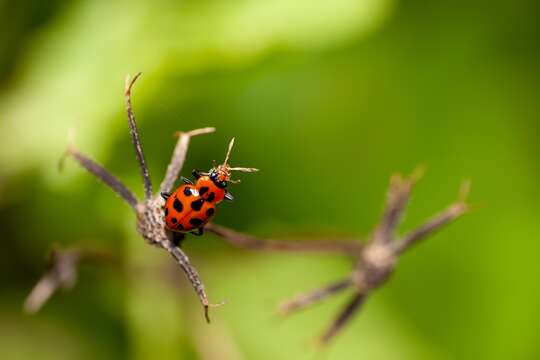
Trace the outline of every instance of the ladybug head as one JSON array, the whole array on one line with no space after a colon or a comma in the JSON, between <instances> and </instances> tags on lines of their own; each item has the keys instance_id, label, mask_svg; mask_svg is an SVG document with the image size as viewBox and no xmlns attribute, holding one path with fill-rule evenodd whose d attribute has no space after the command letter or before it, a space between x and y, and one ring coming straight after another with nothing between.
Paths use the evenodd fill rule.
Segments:
<instances>
[{"instance_id":1,"label":"ladybug head","mask_svg":"<svg viewBox=\"0 0 540 360\"><path fill-rule=\"evenodd\" d=\"M223 164L215 166L209 171L209 176L212 181L220 188L225 188L229 183L237 183L241 180L231 180L231 171L235 171L246 172L250 173L259 171L255 168L235 167L231 167L228 163L233 146L234 146L235 138L232 138L229 144L226 156Z\"/></svg>"}]
</instances>

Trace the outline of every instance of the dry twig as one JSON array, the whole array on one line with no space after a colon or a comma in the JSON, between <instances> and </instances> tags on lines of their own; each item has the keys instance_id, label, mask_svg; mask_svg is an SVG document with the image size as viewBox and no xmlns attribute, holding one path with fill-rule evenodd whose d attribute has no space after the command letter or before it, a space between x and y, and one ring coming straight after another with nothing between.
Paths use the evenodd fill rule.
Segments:
<instances>
[{"instance_id":1,"label":"dry twig","mask_svg":"<svg viewBox=\"0 0 540 360\"><path fill-rule=\"evenodd\" d=\"M261 251L334 253L352 257L356 261L350 274L344 278L314 291L300 295L282 304L280 308L283 313L288 314L305 308L343 290L351 289L355 294L321 337L321 342L326 343L333 338L360 308L370 292L386 282L394 270L399 256L410 247L460 216L469 208L466 202L469 186L467 182L463 185L458 200L440 213L403 236L396 235L396 230L408 202L412 188L421 175L421 171L417 171L407 179L398 174L392 177L387 195L385 210L378 224L366 241L336 239L300 241L291 241L257 238L210 222L204 228L237 247ZM186 255L178 246L174 245L170 234L165 227L163 209L164 202L159 193L154 195L131 105L131 90L140 73L133 78L126 78L125 93L129 128L143 179L145 197L141 202L125 185L101 166L78 151L73 144L69 144L66 154L72 157L84 168L101 180L131 206L136 214L138 231L149 244L158 246L169 252L183 270L198 295L208 322L208 309L210 305L202 281ZM52 265L35 287L25 303L25 309L29 312L36 312L57 289L70 287L75 283L77 266L85 255L76 249L53 253ZM191 137L214 132L215 128L204 128L180 133L170 163L160 187L160 192L170 192L183 166Z\"/></svg>"},{"instance_id":2,"label":"dry twig","mask_svg":"<svg viewBox=\"0 0 540 360\"><path fill-rule=\"evenodd\" d=\"M137 229L144 239L150 244L163 248L173 257L184 272L195 290L204 309L205 318L209 321L208 314L209 307L213 306L208 300L203 283L188 257L172 240L172 234L165 229L163 210L164 201L160 192L169 192L174 185L184 164L190 141L193 136L206 134L216 131L211 127L197 129L186 132L177 132L178 139L158 193L153 195L151 181L132 108L132 88L141 73L137 73L133 78L127 77L124 90L126 109L130 133L143 181L144 189L144 200L140 200L117 178L110 173L102 166L79 151L71 140L60 164L62 166L65 157L70 156L84 168L99 179L121 197L134 211L137 217ZM252 249L280 251L312 251L345 253L358 253L361 249L361 244L351 242L326 240L316 241L302 241L292 242L272 240L261 240L251 236L241 234L237 232L215 224L208 224L207 229L235 245ZM33 306L36 310L44 303L57 288L72 286L75 280L76 269L79 259L79 252L64 252L58 264L71 271L62 271L60 275L53 273L55 281L51 281L51 274L47 273L40 284L50 284L45 287L37 285L38 293L44 294L50 292L48 296L40 295L40 306Z\"/></svg>"},{"instance_id":3,"label":"dry twig","mask_svg":"<svg viewBox=\"0 0 540 360\"><path fill-rule=\"evenodd\" d=\"M212 305L208 300L203 284L196 270L191 264L186 254L172 242L172 234L166 230L163 213L164 200L159 193L153 194L151 181L132 108L132 89L140 73L131 78L126 78L124 91L129 130L143 180L144 188L144 200L140 201L123 183L111 174L103 167L78 151L74 144L69 144L66 154L74 159L85 169L101 180L131 206L137 216L137 230L148 243L163 248L174 258L186 275L195 290L204 309L205 318L209 321L208 308ZM215 128L203 128L180 134L169 165L159 190L168 190L172 187L178 176L185 159L191 137L212 132Z\"/></svg>"},{"instance_id":4,"label":"dry twig","mask_svg":"<svg viewBox=\"0 0 540 360\"><path fill-rule=\"evenodd\" d=\"M106 263L110 263L116 260L112 254L106 251L80 248L71 248L67 249L54 249L49 253L46 271L34 287L26 299L24 306L25 312L32 314L38 312L49 299L57 290L64 289L71 289L76 283L78 272L78 268L81 263L94 263L99 262Z\"/></svg>"},{"instance_id":5,"label":"dry twig","mask_svg":"<svg viewBox=\"0 0 540 360\"><path fill-rule=\"evenodd\" d=\"M220 225L210 223L205 226L205 230L209 231L222 238L234 246L251 250L283 252L313 252L351 254L359 254L363 247L361 243L353 242L353 240L341 239L309 240L309 239L289 241L285 240L262 239L236 231Z\"/></svg>"},{"instance_id":6,"label":"dry twig","mask_svg":"<svg viewBox=\"0 0 540 360\"><path fill-rule=\"evenodd\" d=\"M386 208L380 221L360 252L356 254L356 262L350 274L344 279L314 291L296 297L281 304L280 309L282 313L287 314L303 309L317 302L346 289L353 289L354 295L334 320L330 326L320 339L321 343L326 343L334 337L359 309L371 291L379 287L386 282L394 270L399 256L413 245L454 220L467 211L466 197L468 192L469 182L464 182L459 199L439 214L428 220L417 228L400 237L395 232L409 199L411 189L418 178L415 174L407 180L398 175L392 178L387 196Z\"/></svg>"}]
</instances>

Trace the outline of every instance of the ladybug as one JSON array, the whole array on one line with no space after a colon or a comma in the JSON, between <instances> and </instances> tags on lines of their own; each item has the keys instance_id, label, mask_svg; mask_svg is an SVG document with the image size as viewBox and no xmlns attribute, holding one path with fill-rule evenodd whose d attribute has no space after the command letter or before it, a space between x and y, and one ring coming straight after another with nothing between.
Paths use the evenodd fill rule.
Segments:
<instances>
[{"instance_id":1,"label":"ladybug","mask_svg":"<svg viewBox=\"0 0 540 360\"><path fill-rule=\"evenodd\" d=\"M181 177L183 184L178 187L173 193L160 193L165 200L164 213L165 225L166 229L172 232L175 244L179 245L180 241L183 240L185 233L191 233L198 236L203 235L203 227L215 216L217 204L224 200L232 201L234 199L227 189L228 183L238 183L240 180L231 180L231 171L250 172L255 172L259 170L254 168L234 167L230 167L228 162L235 139L233 138L229 144L227 153L223 164L213 167L207 172L201 172L197 170L193 170L192 174L197 182Z\"/></svg>"}]
</instances>

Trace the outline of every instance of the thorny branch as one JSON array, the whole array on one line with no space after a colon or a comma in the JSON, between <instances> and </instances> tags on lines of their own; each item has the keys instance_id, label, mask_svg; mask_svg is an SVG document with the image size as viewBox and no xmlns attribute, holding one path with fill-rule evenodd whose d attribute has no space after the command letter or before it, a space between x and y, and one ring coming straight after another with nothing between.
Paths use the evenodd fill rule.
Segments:
<instances>
[{"instance_id":1,"label":"thorny branch","mask_svg":"<svg viewBox=\"0 0 540 360\"><path fill-rule=\"evenodd\" d=\"M263 239L257 238L253 236L241 233L223 226L212 223L205 225L205 230L209 231L222 238L234 246L252 250L286 252L315 252L330 253L353 254L359 254L363 248L362 244L351 240L341 239L313 240L301 240L289 241L285 240Z\"/></svg>"},{"instance_id":2,"label":"thorny branch","mask_svg":"<svg viewBox=\"0 0 540 360\"><path fill-rule=\"evenodd\" d=\"M145 199L149 199L152 198L152 186L149 174L140 140L134 115L132 110L131 95L132 87L140 76L142 74L139 72L131 79L127 75L125 82L125 89L124 91L128 121L130 132L143 179L145 195Z\"/></svg>"},{"instance_id":3,"label":"thorny branch","mask_svg":"<svg viewBox=\"0 0 540 360\"><path fill-rule=\"evenodd\" d=\"M163 200L159 194L153 195L151 183L132 107L131 94L133 86L141 74L137 73L133 78L126 77L124 92L128 122L130 133L143 179L145 196L143 201L139 201L135 196L122 182L112 175L103 167L78 151L73 144L69 144L66 154L71 156L84 168L101 180L114 191L120 195L136 212L137 220L137 230L149 244L158 246L164 249L174 258L186 275L195 290L204 309L205 316L208 322L208 308L213 305L209 302L202 282L196 270L190 262L188 257L179 247L175 246L171 240L172 235L165 228L163 212ZM172 186L180 171L185 158L190 137L201 134L205 134L214 131L213 127L194 130L181 134L163 182L164 186ZM51 294L57 287L49 287ZM71 268L76 268L76 261ZM43 302L48 299L44 298Z\"/></svg>"},{"instance_id":4,"label":"thorny branch","mask_svg":"<svg viewBox=\"0 0 540 360\"><path fill-rule=\"evenodd\" d=\"M348 288L353 285L353 280L349 277L330 284L324 287L308 293L301 294L294 298L282 303L280 306L280 310L283 314L287 314L307 307L308 306L326 298L332 295Z\"/></svg>"},{"instance_id":5,"label":"thorny branch","mask_svg":"<svg viewBox=\"0 0 540 360\"><path fill-rule=\"evenodd\" d=\"M141 201L118 179L111 174L106 169L83 154L70 142L60 165L62 165L65 156L70 156L84 168L102 181L133 208L137 216L137 229L142 236L149 244L158 246L164 249L173 257L184 272L195 290L204 309L205 316L208 322L208 308L219 304L214 305L209 302L203 283L196 270L183 250L173 244L170 233L165 229L163 210L163 200L159 193L153 195L150 178L132 107L131 95L133 86L140 76L139 72L134 78L126 77L124 92L129 129L143 179L145 194L145 199ZM305 242L293 243L273 241L265 242L252 237L242 235L232 230L215 225L210 225L209 229L223 236L233 243L235 239L239 246L271 249L283 251L299 251L303 249L317 251L355 252L361 247L357 244L335 243L323 241L311 243ZM37 286L39 305L32 307L37 311L47 300L53 292L59 288L71 286L75 281L76 268L79 262L79 253L74 251L64 253L57 264L68 270L60 272L61 277L55 272L47 272L43 279ZM178 177L185 160L191 137L214 132L214 128L210 127L177 133L179 137L165 175L160 187L160 191L170 191Z\"/></svg>"},{"instance_id":6,"label":"thorny branch","mask_svg":"<svg viewBox=\"0 0 540 360\"><path fill-rule=\"evenodd\" d=\"M468 210L466 199L469 188L469 182L463 183L458 200L452 204L448 208L400 238L395 232L409 199L411 189L417 179L417 175L413 175L408 180L398 175L393 177L388 191L386 208L380 221L359 254L356 258L356 263L348 277L338 282L292 299L281 304L280 308L283 313L287 314L304 308L345 289L353 289L354 296L334 320L320 339L321 343L326 343L334 337L352 317L356 313L371 291L383 285L388 279L394 270L399 256L413 245L456 219Z\"/></svg>"},{"instance_id":7,"label":"thorny branch","mask_svg":"<svg viewBox=\"0 0 540 360\"><path fill-rule=\"evenodd\" d=\"M198 135L206 134L214 132L216 128L208 127L185 132L177 132L178 139L170 163L167 168L166 174L160 186L160 193L163 192L167 193L171 191L178 176L183 166L187 153L191 137Z\"/></svg>"},{"instance_id":8,"label":"thorny branch","mask_svg":"<svg viewBox=\"0 0 540 360\"><path fill-rule=\"evenodd\" d=\"M397 235L396 231L409 200L412 188L422 174L416 170L408 179L396 174L391 179L385 209L380 220L366 241L336 239L293 241L257 238L213 223L207 224L205 229L237 247L260 251L333 253L351 257L356 261L349 275L340 280L282 303L280 309L282 313L287 314L300 310L340 292L349 289L355 293L320 338L322 343L327 343L343 328L358 311L371 292L386 282L394 270L399 256L415 244L456 219L470 208L466 202L470 184L466 181L462 186L458 200L420 226L402 236ZM80 165L100 179L127 202L137 212L137 227L142 236L152 245L157 245L169 252L186 274L197 294L204 308L207 321L210 304L199 276L184 252L172 243L170 236L165 229L161 207L163 203L159 194L153 195L150 180L131 105L131 90L140 73L132 79L126 78L125 94L129 128L144 182L145 200L140 203L130 190L104 168L77 150L73 144L69 145L66 154L72 156ZM81 260L93 258L80 250L53 251L51 265L28 297L25 306L27 312L37 312L57 289L72 287L76 280L77 267ZM179 137L159 191L171 190L182 168L192 136L214 132L215 128L205 128L178 133Z\"/></svg>"},{"instance_id":9,"label":"thorny branch","mask_svg":"<svg viewBox=\"0 0 540 360\"><path fill-rule=\"evenodd\" d=\"M136 196L119 180L98 164L91 159L79 152L73 143L70 143L64 155L60 160L59 167L61 169L66 156L70 155L91 173L102 181L115 192L135 210L138 203Z\"/></svg>"}]
</instances>

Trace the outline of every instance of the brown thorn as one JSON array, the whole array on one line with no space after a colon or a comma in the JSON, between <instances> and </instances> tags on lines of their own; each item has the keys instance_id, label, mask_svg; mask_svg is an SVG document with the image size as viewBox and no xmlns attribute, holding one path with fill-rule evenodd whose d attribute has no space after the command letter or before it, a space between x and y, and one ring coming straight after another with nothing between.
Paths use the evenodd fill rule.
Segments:
<instances>
[{"instance_id":1,"label":"brown thorn","mask_svg":"<svg viewBox=\"0 0 540 360\"><path fill-rule=\"evenodd\" d=\"M217 128L213 127L204 127L206 128L201 128L192 130L187 132L185 132L185 134L191 137L215 132Z\"/></svg>"},{"instance_id":2,"label":"brown thorn","mask_svg":"<svg viewBox=\"0 0 540 360\"><path fill-rule=\"evenodd\" d=\"M175 134L178 139L173 151L170 162L167 166L165 175L161 183L159 192L170 192L175 183L184 164L188 150L191 137L194 136L211 133L215 131L215 128L211 127L207 127L205 128L195 129L185 132L176 132Z\"/></svg>"},{"instance_id":3,"label":"brown thorn","mask_svg":"<svg viewBox=\"0 0 540 360\"><path fill-rule=\"evenodd\" d=\"M469 205L464 201L466 193L467 195L469 185L465 184L460 191L460 199L456 202L450 205L444 210L438 214L434 215L423 224L411 231L400 239L392 244L392 249L396 254L400 254L422 239L431 234L460 217L462 215L469 210Z\"/></svg>"},{"instance_id":4,"label":"brown thorn","mask_svg":"<svg viewBox=\"0 0 540 360\"><path fill-rule=\"evenodd\" d=\"M279 306L279 312L283 315L287 315L293 312L304 309L309 306L330 296L349 288L353 284L351 278L346 278L330 284L326 286L310 292L299 295L287 301L282 302Z\"/></svg>"},{"instance_id":5,"label":"brown thorn","mask_svg":"<svg viewBox=\"0 0 540 360\"><path fill-rule=\"evenodd\" d=\"M177 131L172 135L176 138L177 138L184 135L185 136L193 137L194 136L212 133L216 131L216 127L207 127L203 128L195 129L188 131Z\"/></svg>"},{"instance_id":6,"label":"brown thorn","mask_svg":"<svg viewBox=\"0 0 540 360\"><path fill-rule=\"evenodd\" d=\"M320 338L320 344L325 345L347 324L354 314L360 307L363 303L367 295L368 294L363 293L359 293L354 295L352 299L340 313L331 325L326 331Z\"/></svg>"},{"instance_id":7,"label":"brown thorn","mask_svg":"<svg viewBox=\"0 0 540 360\"><path fill-rule=\"evenodd\" d=\"M143 178L143 183L145 198L147 200L152 198L152 185L141 142L138 131L134 113L133 111L131 99L131 90L137 79L140 77L141 73L139 71L131 80L128 74L125 81L125 104L127 115L130 134L139 166L142 178Z\"/></svg>"},{"instance_id":8,"label":"brown thorn","mask_svg":"<svg viewBox=\"0 0 540 360\"><path fill-rule=\"evenodd\" d=\"M251 235L244 234L223 226L213 223L209 223L205 226L205 230L209 231L222 238L234 246L247 249L263 251L300 252L340 253L346 255L350 255L354 257L359 255L364 246L363 244L359 243L357 239L316 240L306 241L297 240L292 241L268 239L261 239Z\"/></svg>"},{"instance_id":9,"label":"brown thorn","mask_svg":"<svg viewBox=\"0 0 540 360\"><path fill-rule=\"evenodd\" d=\"M409 177L409 182L413 185L415 185L420 180L423 178L426 172L426 166L422 164L420 164L412 171L410 176Z\"/></svg>"},{"instance_id":10,"label":"brown thorn","mask_svg":"<svg viewBox=\"0 0 540 360\"><path fill-rule=\"evenodd\" d=\"M471 189L471 183L470 179L467 179L463 181L460 187L458 198L458 201L464 203L465 203L470 193Z\"/></svg>"}]
</instances>

